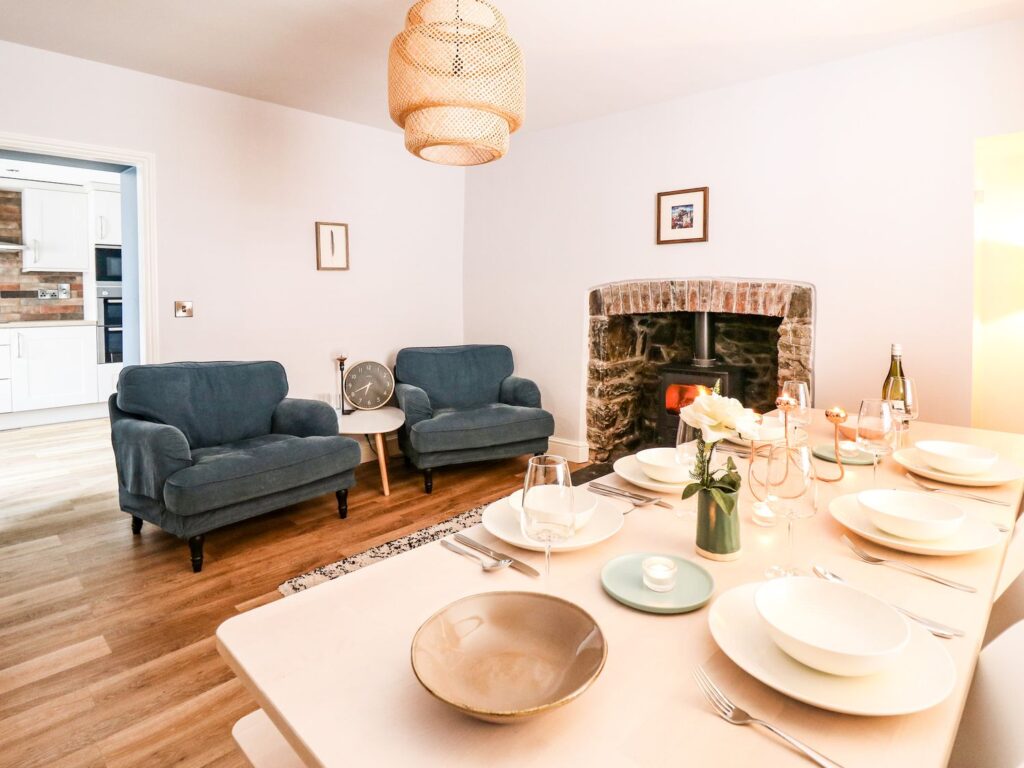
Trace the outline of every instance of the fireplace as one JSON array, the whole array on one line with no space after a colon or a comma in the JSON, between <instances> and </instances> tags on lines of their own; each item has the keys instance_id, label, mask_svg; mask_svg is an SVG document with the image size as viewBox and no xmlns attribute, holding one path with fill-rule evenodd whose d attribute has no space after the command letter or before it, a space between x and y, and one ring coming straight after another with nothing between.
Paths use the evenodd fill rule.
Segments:
<instances>
[{"instance_id":1,"label":"fireplace","mask_svg":"<svg viewBox=\"0 0 1024 768\"><path fill-rule=\"evenodd\" d=\"M721 380L722 394L739 398L745 405L763 412L771 409L783 381L794 378L809 381L813 398L814 287L805 284L706 278L706 279L616 282L592 290L589 297L590 330L586 412L588 441L592 461L604 461L648 445L670 444L675 439L679 409L692 400L701 385L709 389Z\"/></svg>"}]
</instances>

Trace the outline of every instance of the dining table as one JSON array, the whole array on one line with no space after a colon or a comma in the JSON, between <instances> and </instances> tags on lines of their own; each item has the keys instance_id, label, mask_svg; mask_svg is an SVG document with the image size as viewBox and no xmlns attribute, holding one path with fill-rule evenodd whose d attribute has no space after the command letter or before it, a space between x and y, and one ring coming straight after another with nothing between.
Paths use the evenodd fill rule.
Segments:
<instances>
[{"instance_id":1,"label":"dining table","mask_svg":"<svg viewBox=\"0 0 1024 768\"><path fill-rule=\"evenodd\" d=\"M872 487L872 466L849 466L841 483L817 482L816 514L798 523L794 559L804 570L820 563L857 587L918 614L963 630L963 637L940 640L955 669L955 684L941 703L914 714L877 717L842 714L802 703L758 681L724 655L709 630L709 613L717 598L732 588L761 581L766 568L789 559L785 525L764 528L751 521L752 495L745 482L739 499L742 550L738 559L726 562L704 559L695 554L696 500L655 493L672 507L623 505L624 524L616 535L589 548L553 554L549 584L510 568L487 572L433 542L228 619L216 630L217 649L260 706L235 726L235 738L255 768L299 766L347 767L354 765L478 766L807 766L807 758L760 728L732 726L716 715L693 679L697 665L739 706L800 739L844 768L891 766L938 768L947 764L983 641L1008 542L1021 505L1022 482L969 490L1006 505L956 498L966 515L1008 527L996 545L972 554L936 558L895 552L850 534L850 538L870 553L912 564L977 588L972 594L896 570L860 561L841 539L846 531L828 512L832 499ZM597 621L609 646L605 667L591 687L570 704L515 724L497 725L472 719L431 696L418 682L410 665L410 644L418 628L439 609L469 594L510 590L545 591L579 605ZM691 559L712 574L715 589L709 605L685 614L659 615L635 610L611 598L601 586L601 568L614 557L637 552L663 553ZM988 447L1024 465L1024 436L916 421L908 440L941 439ZM462 533L494 549L509 553L543 571L544 553L516 549L476 526ZM882 457L878 470L878 487L916 489L892 457ZM812 445L832 444L833 428L817 408L805 430ZM611 473L601 482L647 494ZM839 473L835 464L814 460L823 479ZM736 460L745 478L746 460Z\"/></svg>"}]
</instances>

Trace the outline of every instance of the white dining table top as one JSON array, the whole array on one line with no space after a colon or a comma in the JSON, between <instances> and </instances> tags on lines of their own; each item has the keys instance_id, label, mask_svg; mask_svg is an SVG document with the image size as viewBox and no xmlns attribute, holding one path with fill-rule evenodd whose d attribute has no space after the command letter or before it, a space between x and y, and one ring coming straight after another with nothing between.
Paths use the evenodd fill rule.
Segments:
<instances>
[{"instance_id":1,"label":"white dining table top","mask_svg":"<svg viewBox=\"0 0 1024 768\"><path fill-rule=\"evenodd\" d=\"M855 539L871 552L903 560L977 587L977 594L959 592L896 570L859 562L839 540L843 530L826 511L830 498L870 487L871 466L849 468L843 483L823 486L819 513L803 524L799 564L822 563L852 583L919 614L965 630L966 637L942 641L957 669L955 689L942 704L915 715L879 718L842 715L801 704L757 682L720 653L708 629L708 608L673 616L643 614L618 603L602 591L599 571L608 560L625 553L647 551L683 555L705 567L715 578L715 597L734 586L760 580L766 566L787 560L784 526L762 529L751 523L749 490L741 494L742 556L734 562L710 562L694 554L695 501L662 496L686 514L650 506L631 512L617 536L586 550L555 554L552 564L551 592L580 605L598 620L610 647L605 669L591 688L572 704L521 724L498 726L469 719L431 697L417 682L410 667L410 642L417 628L438 609L465 595L496 590L544 590L543 581L509 569L488 573L432 543L225 621L216 632L219 651L293 748L309 766L393 765L584 766L807 766L804 758L759 728L731 726L714 715L693 681L692 670L699 663L741 707L798 737L846 768L888 766L945 767L982 642L1009 534L996 547L971 555L936 559L898 553ZM1024 436L915 422L910 439L940 438L985 445L1024 465ZM1020 483L971 491L1012 503L1007 507L956 499L969 514L1012 526L1023 490ZM513 549L477 527L464 533L543 569L543 554ZM879 469L880 487L911 487L892 458L884 458ZM810 444L831 441L831 428L815 410ZM822 473L835 473L836 465L815 460ZM616 476L603 479L626 487Z\"/></svg>"}]
</instances>

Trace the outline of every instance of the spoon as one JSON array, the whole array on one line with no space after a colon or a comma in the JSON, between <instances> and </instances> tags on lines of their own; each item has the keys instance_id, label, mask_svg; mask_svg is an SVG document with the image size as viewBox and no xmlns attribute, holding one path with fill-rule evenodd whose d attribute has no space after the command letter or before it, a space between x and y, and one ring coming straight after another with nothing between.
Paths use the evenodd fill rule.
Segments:
<instances>
[{"instance_id":1,"label":"spoon","mask_svg":"<svg viewBox=\"0 0 1024 768\"><path fill-rule=\"evenodd\" d=\"M447 549L463 556L475 562L480 565L483 571L488 572L499 570L511 566L512 560L507 558L498 560L489 561L469 551L459 547L446 540L441 540L441 545Z\"/></svg>"},{"instance_id":2,"label":"spoon","mask_svg":"<svg viewBox=\"0 0 1024 768\"><path fill-rule=\"evenodd\" d=\"M965 635L962 631L919 616L893 604L893 608L907 617L919 623L934 635L947 639ZM825 580L837 583L847 583L844 579L821 565L816 564L811 567L815 575Z\"/></svg>"}]
</instances>

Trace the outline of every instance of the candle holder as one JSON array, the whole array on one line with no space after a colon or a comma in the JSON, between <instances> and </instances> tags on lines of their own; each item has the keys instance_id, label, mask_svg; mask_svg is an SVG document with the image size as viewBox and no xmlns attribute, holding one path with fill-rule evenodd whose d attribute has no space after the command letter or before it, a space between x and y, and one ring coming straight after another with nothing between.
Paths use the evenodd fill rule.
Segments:
<instances>
[{"instance_id":1,"label":"candle holder","mask_svg":"<svg viewBox=\"0 0 1024 768\"><path fill-rule=\"evenodd\" d=\"M672 559L662 556L653 556L645 558L642 562L643 583L646 588L656 592L667 592L672 590L675 586L677 574L677 565Z\"/></svg>"},{"instance_id":2,"label":"candle holder","mask_svg":"<svg viewBox=\"0 0 1024 768\"><path fill-rule=\"evenodd\" d=\"M785 444L788 449L790 436L789 429L789 414L796 409L798 404L794 398L786 395L781 395L776 400L776 406L779 411L783 413L783 420Z\"/></svg>"},{"instance_id":3,"label":"candle holder","mask_svg":"<svg viewBox=\"0 0 1024 768\"><path fill-rule=\"evenodd\" d=\"M818 474L818 479L824 482L833 483L842 481L845 475L845 468L842 462L842 458L839 447L840 439L840 431L839 426L847 420L848 416L847 412L840 406L835 406L825 411L826 419L834 426L834 457L839 470L838 476L833 478L828 478Z\"/></svg>"}]
</instances>

